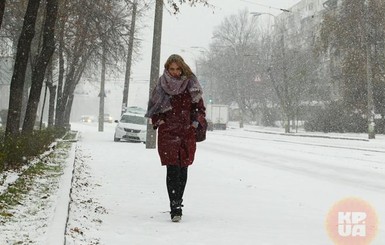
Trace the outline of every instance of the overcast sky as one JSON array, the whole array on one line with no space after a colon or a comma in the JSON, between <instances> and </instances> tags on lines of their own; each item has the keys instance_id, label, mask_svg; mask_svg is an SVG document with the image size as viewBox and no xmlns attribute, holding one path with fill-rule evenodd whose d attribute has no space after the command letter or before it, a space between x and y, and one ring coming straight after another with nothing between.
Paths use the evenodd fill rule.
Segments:
<instances>
[{"instance_id":1,"label":"overcast sky","mask_svg":"<svg viewBox=\"0 0 385 245\"><path fill-rule=\"evenodd\" d=\"M301 0L210 0L208 1L216 7L214 9L205 7L201 5L195 7L183 6L180 13L176 16L170 14L164 7L163 19L161 57L160 63L162 72L162 67L169 55L175 53L182 55L194 71L195 69L194 61L200 54L199 50L190 47L195 46L208 48L214 28L220 24L226 16L236 14L241 10L247 8L249 11L266 12L276 15L280 13L279 8L289 8ZM143 38L143 46L141 50L142 57L140 62L136 63L132 68L132 72L133 82L139 82L143 83L144 80L149 80L150 72L153 28L154 8L149 13L146 19L148 27L142 31L140 38Z\"/></svg>"}]
</instances>

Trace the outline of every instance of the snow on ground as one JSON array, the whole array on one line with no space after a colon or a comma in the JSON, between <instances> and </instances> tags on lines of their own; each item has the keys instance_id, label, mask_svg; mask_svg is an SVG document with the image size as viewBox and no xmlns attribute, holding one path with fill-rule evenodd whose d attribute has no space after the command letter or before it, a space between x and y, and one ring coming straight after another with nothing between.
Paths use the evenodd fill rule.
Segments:
<instances>
[{"instance_id":1,"label":"snow on ground","mask_svg":"<svg viewBox=\"0 0 385 245\"><path fill-rule=\"evenodd\" d=\"M102 206L105 213L99 215L100 222L96 231L92 229L83 237L89 236L103 244L258 244L332 244L325 229L325 221L327 213L334 203L346 197L355 196L368 201L376 208L380 220L384 220L385 209L382 204L385 199L383 180L385 176L384 155L384 140L380 138L374 141L362 141L293 137L278 135L254 133L237 129L209 132L207 141L198 144L197 158L193 166L189 168L189 177L184 199L184 214L181 224L170 223L167 193L165 183L165 168L160 166L156 149L145 149L144 144L125 142L113 142L113 125L108 125L103 133L97 132L96 125L72 125L82 132L81 148L90 156L87 161L89 168L90 181L98 184L89 194ZM374 244L384 244L385 240L384 227L382 223ZM77 214L70 215L70 220L82 218Z\"/></svg>"},{"instance_id":2,"label":"snow on ground","mask_svg":"<svg viewBox=\"0 0 385 245\"><path fill-rule=\"evenodd\" d=\"M70 144L65 147L56 147L56 149L48 151L38 158L32 161L28 166L33 166L43 160L46 165L46 171L34 175L34 178L25 178L24 180L29 191L19 203L17 206L11 207L0 215L0 245L27 244L63 244L64 236L63 236L66 222L69 199L69 191L72 177L71 170L74 160L74 147ZM7 183L2 184L7 187L23 176L19 173L11 172L12 180ZM4 205L1 201L0 205Z\"/></svg>"},{"instance_id":3,"label":"snow on ground","mask_svg":"<svg viewBox=\"0 0 385 245\"><path fill-rule=\"evenodd\" d=\"M65 244L78 245L98 244L113 245L125 244L190 245L233 244L284 245L324 245L333 244L325 229L325 219L331 207L340 200L352 196L364 199L375 208L380 223L377 235L372 245L385 245L385 208L383 204L385 183L385 138L382 134L374 140L367 141L365 135L348 135L361 140L351 140L305 137L291 137L272 133L277 129L269 129L270 134L251 132L265 130L254 126L248 126L243 130L235 127L225 131L208 132L207 141L198 144L196 159L190 170L184 198L184 214L180 223L171 223L169 215L169 207L165 179L165 168L161 166L156 149L146 149L143 143L113 142L114 124L105 124L105 132L98 132L96 124L80 124L72 124L72 128L81 132L76 148L69 215L65 236ZM20 218L17 223L7 224L9 234L20 226L29 226L30 220ZM44 244L36 237L30 244ZM334 137L346 137L346 135L327 134ZM5 241L4 234L0 232L0 241ZM63 236L58 235L56 242L63 240ZM46 208L46 216L53 209ZM50 236L39 232L41 237ZM22 206L31 206L26 201ZM16 232L13 238L22 234Z\"/></svg>"}]
</instances>

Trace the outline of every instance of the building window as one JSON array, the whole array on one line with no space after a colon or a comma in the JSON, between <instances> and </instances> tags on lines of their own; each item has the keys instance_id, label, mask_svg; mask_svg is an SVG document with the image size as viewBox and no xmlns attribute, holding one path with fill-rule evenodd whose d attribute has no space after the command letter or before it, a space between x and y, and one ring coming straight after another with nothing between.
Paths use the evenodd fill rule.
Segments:
<instances>
[{"instance_id":1,"label":"building window","mask_svg":"<svg viewBox=\"0 0 385 245\"><path fill-rule=\"evenodd\" d=\"M314 4L313 3L309 3L308 8L309 11L312 11L314 7Z\"/></svg>"}]
</instances>

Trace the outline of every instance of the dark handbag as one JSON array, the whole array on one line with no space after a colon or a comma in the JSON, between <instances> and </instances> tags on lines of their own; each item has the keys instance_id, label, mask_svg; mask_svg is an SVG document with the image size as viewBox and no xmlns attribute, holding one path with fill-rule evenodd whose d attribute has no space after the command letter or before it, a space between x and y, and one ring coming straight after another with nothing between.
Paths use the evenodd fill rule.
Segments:
<instances>
[{"instance_id":1,"label":"dark handbag","mask_svg":"<svg viewBox=\"0 0 385 245\"><path fill-rule=\"evenodd\" d=\"M205 140L206 139L207 123L206 119L203 117L202 117L199 123L197 128L195 129L196 141L197 142L201 142Z\"/></svg>"}]
</instances>

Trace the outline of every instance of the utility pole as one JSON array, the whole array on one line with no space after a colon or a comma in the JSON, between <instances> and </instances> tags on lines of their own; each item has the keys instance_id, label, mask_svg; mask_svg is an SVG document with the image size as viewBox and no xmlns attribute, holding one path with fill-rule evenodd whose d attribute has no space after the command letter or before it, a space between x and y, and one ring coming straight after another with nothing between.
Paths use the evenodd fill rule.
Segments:
<instances>
[{"instance_id":1,"label":"utility pole","mask_svg":"<svg viewBox=\"0 0 385 245\"><path fill-rule=\"evenodd\" d=\"M195 70L196 74L195 74L199 79L201 82L201 86L202 84L203 86L202 81L204 81L208 82L208 79L207 74L202 73L201 69L199 67L200 63L199 65L198 59L194 56L195 61L195 65L196 69ZM208 49L202 46L191 46L190 48L198 50L201 54L202 55L205 57L210 53ZM213 94L212 93L212 80L210 83L210 88L209 95ZM205 83L204 89L207 91L209 86ZM203 78L205 80L202 80L202 76ZM203 67L202 65L201 63L201 67ZM210 97L211 99L211 96Z\"/></svg>"},{"instance_id":2,"label":"utility pole","mask_svg":"<svg viewBox=\"0 0 385 245\"><path fill-rule=\"evenodd\" d=\"M149 98L151 98L151 94L156 85L157 81L159 77L160 57L161 47L162 22L163 8L163 0L156 0L155 14L154 21L153 44L152 48L151 71L150 75ZM147 123L146 147L148 149L156 149L156 133L149 121Z\"/></svg>"},{"instance_id":3,"label":"utility pole","mask_svg":"<svg viewBox=\"0 0 385 245\"><path fill-rule=\"evenodd\" d=\"M128 51L126 65L125 80L123 94L122 110L121 114L123 114L125 111L128 104L129 87L130 77L132 58L134 39L135 28L137 9L137 0L134 0L133 4L132 5L132 13L131 26L129 34L130 40L128 46Z\"/></svg>"},{"instance_id":4,"label":"utility pole","mask_svg":"<svg viewBox=\"0 0 385 245\"><path fill-rule=\"evenodd\" d=\"M285 45L285 26L283 26L282 31L281 41L282 47L282 62L283 68L282 66L283 72L283 82L284 104L285 118L286 116L285 125L285 133L290 133L290 120L292 108L291 107L291 99L289 95L289 89L287 75L287 67L286 62L287 62L286 58Z\"/></svg>"},{"instance_id":5,"label":"utility pole","mask_svg":"<svg viewBox=\"0 0 385 245\"><path fill-rule=\"evenodd\" d=\"M103 132L104 128L104 100L106 96L105 93L105 83L106 63L106 45L104 41L103 40L102 60L101 80L100 92L99 95L100 99L99 108L98 127L98 131L101 132Z\"/></svg>"},{"instance_id":6,"label":"utility pole","mask_svg":"<svg viewBox=\"0 0 385 245\"><path fill-rule=\"evenodd\" d=\"M366 8L365 12L366 26L366 58L367 92L367 108L368 130L368 138L370 139L374 139L375 137L375 126L374 115L375 115L374 111L373 88L372 81L371 60L371 49L372 45L370 41L371 33L371 29L369 13L369 0L366 0Z\"/></svg>"}]
</instances>

